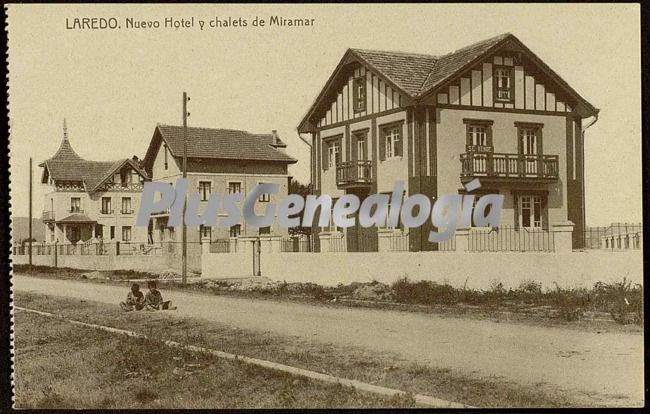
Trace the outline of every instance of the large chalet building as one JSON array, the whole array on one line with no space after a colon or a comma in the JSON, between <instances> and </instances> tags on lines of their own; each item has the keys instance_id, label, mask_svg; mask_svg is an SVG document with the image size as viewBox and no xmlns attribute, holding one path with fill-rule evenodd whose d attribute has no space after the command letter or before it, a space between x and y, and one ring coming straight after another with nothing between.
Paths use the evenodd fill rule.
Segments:
<instances>
[{"instance_id":1,"label":"large chalet building","mask_svg":"<svg viewBox=\"0 0 650 414\"><path fill-rule=\"evenodd\" d=\"M298 162L285 153L286 144L280 139L276 131L269 134L255 134L240 130L187 127L187 167L188 193L199 193L200 197L199 214L203 213L211 193L216 192L222 194L243 193L245 197L252 188L261 183L276 183L281 185L280 193L263 195L256 204L256 214L262 214L268 202L278 203L281 199L287 196L289 182L288 165ZM158 125L155 129L143 162L144 167L151 180L175 184L178 178L182 178L183 135L183 126ZM198 242L203 239L221 240L245 236L269 235L287 236L287 229L278 226L275 219L271 227L257 228L248 225L242 218L242 222L229 228L202 226L196 229L188 229L188 242ZM154 241L180 241L180 229L167 226L169 211L163 211L152 215L150 226Z\"/></svg>"},{"instance_id":2,"label":"large chalet building","mask_svg":"<svg viewBox=\"0 0 650 414\"><path fill-rule=\"evenodd\" d=\"M372 193L390 193L396 180L405 180L407 194L424 194L434 199L447 193L464 193L463 183L479 177L482 187L471 194L498 193L506 196L501 224L519 228L549 229L554 223L574 222L573 245L580 248L584 226L584 118L597 119L598 110L583 98L519 40L511 34L504 34L441 56L396 52L350 49L346 52L298 127L299 133L311 135L311 180L315 194L328 194L334 198L352 192L362 198ZM314 228L315 232L344 231L348 251L376 250L377 229L357 226L343 230L332 228ZM435 250L436 246L427 241L430 226L409 229L409 251Z\"/></svg>"},{"instance_id":3,"label":"large chalet building","mask_svg":"<svg viewBox=\"0 0 650 414\"><path fill-rule=\"evenodd\" d=\"M121 159L114 161L92 161L81 158L73 149L68 138L65 122L63 136L59 149L52 157L38 165L43 168L41 182L47 189L44 199L44 209L42 218L45 228L45 238L48 243L74 244L96 238L100 238L105 241L129 242L146 241L147 229L134 226L136 214L139 205L146 174L135 159Z\"/></svg>"}]
</instances>

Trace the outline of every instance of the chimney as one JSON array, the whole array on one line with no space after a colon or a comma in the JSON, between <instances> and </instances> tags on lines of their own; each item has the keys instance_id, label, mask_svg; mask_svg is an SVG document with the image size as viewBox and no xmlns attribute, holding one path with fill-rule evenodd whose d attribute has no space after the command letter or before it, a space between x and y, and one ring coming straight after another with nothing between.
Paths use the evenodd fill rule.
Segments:
<instances>
[{"instance_id":1,"label":"chimney","mask_svg":"<svg viewBox=\"0 0 650 414\"><path fill-rule=\"evenodd\" d=\"M286 144L280 140L278 133L277 135L277 130L272 130L272 133L273 141L271 145L276 148L286 148Z\"/></svg>"}]
</instances>

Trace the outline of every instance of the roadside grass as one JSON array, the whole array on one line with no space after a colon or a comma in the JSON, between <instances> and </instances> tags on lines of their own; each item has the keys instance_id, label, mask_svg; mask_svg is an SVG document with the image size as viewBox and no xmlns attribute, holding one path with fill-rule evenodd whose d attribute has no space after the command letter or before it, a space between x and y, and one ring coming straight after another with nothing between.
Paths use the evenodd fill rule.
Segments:
<instances>
[{"instance_id":1,"label":"roadside grass","mask_svg":"<svg viewBox=\"0 0 650 414\"><path fill-rule=\"evenodd\" d=\"M541 282L530 280L522 282L519 287L507 289L497 280L492 281L488 289L482 290L453 287L445 281L412 280L405 276L390 285L377 282L343 284L333 287L326 287L312 283L262 282L241 286L242 281L224 280L197 280L184 285L174 280L159 280L167 289L188 290L211 294L281 300L287 300L334 306L363 307L454 315L502 320L598 328L612 324L631 325L632 330L643 325L643 287L624 278L620 281L611 283L597 282L591 289L578 287L564 288L556 284L553 288L542 288ZM103 272L107 277L98 279L84 279L83 276L92 272L75 269L60 269L36 266L32 271L35 276L66 279L80 279L96 283L122 283L129 279L154 279L160 276L153 273L130 271ZM18 273L26 273L27 265L16 265L13 270Z\"/></svg>"},{"instance_id":2,"label":"roadside grass","mask_svg":"<svg viewBox=\"0 0 650 414\"><path fill-rule=\"evenodd\" d=\"M99 303L20 292L15 294L15 303L19 306L51 312L72 319L135 331L146 335L150 338L168 339L218 350L272 361L337 376L403 390L413 394L418 393L479 407L555 407L594 404L594 395L570 395L551 384L540 384L534 387L523 386L497 377L479 378L470 377L447 369L440 369L420 364L416 364L389 353L379 353L359 347L334 345L295 337L285 337L267 332L263 333L230 327L224 324L197 319L175 317L171 314L159 313L121 312L118 307ZM220 388L204 382L200 387ZM245 378L237 381L258 381L253 378ZM17 343L17 351L22 353L21 343ZM21 329L21 320L16 325L17 331ZM330 403L322 406L336 406ZM397 405L406 403L401 401Z\"/></svg>"},{"instance_id":3,"label":"roadside grass","mask_svg":"<svg viewBox=\"0 0 650 414\"><path fill-rule=\"evenodd\" d=\"M337 407L414 407L412 396L384 397L333 384L327 384L234 361L221 360L213 356L167 347L157 340L133 338L75 325L45 316L17 311L15 330L15 388L16 404L18 408L49 409L95 408L100 409L146 408L310 408Z\"/></svg>"}]
</instances>

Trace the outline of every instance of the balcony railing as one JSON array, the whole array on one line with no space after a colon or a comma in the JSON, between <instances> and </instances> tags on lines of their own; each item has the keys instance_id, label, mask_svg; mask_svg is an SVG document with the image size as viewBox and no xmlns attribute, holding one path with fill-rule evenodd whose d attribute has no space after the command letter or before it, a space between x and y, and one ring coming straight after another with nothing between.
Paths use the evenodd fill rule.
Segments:
<instances>
[{"instance_id":1,"label":"balcony railing","mask_svg":"<svg viewBox=\"0 0 650 414\"><path fill-rule=\"evenodd\" d=\"M69 211L69 213L75 213L84 214L84 210L79 208L71 208Z\"/></svg>"},{"instance_id":2,"label":"balcony railing","mask_svg":"<svg viewBox=\"0 0 650 414\"><path fill-rule=\"evenodd\" d=\"M45 221L53 221L55 220L55 216L54 211L44 211L42 216L42 220Z\"/></svg>"},{"instance_id":3,"label":"balcony railing","mask_svg":"<svg viewBox=\"0 0 650 414\"><path fill-rule=\"evenodd\" d=\"M134 210L132 209L122 209L121 212L121 214L133 214L134 212Z\"/></svg>"},{"instance_id":4,"label":"balcony railing","mask_svg":"<svg viewBox=\"0 0 650 414\"><path fill-rule=\"evenodd\" d=\"M372 178L372 161L366 160L359 161L348 161L339 163L336 167L336 176L337 186L344 187L348 187L360 185L363 186L370 185Z\"/></svg>"},{"instance_id":5,"label":"balcony railing","mask_svg":"<svg viewBox=\"0 0 650 414\"><path fill-rule=\"evenodd\" d=\"M482 153L468 152L461 155L460 160L462 164L461 178L465 178L469 179L477 177L504 178L526 178L550 180L557 180L559 171L558 159L558 155L533 155L498 153Z\"/></svg>"},{"instance_id":6,"label":"balcony railing","mask_svg":"<svg viewBox=\"0 0 650 414\"><path fill-rule=\"evenodd\" d=\"M100 209L100 214L103 215L112 215L114 214L114 210L102 209L101 211Z\"/></svg>"}]
</instances>

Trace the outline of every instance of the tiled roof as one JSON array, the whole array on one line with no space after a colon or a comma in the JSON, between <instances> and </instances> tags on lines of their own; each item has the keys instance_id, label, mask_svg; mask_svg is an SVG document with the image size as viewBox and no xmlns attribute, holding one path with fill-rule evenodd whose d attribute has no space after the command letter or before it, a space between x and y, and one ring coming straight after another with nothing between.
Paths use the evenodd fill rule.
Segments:
<instances>
[{"instance_id":1,"label":"tiled roof","mask_svg":"<svg viewBox=\"0 0 650 414\"><path fill-rule=\"evenodd\" d=\"M74 213L60 220L57 220L56 223L95 223L96 221L87 216L83 214L78 213Z\"/></svg>"},{"instance_id":2,"label":"tiled roof","mask_svg":"<svg viewBox=\"0 0 650 414\"><path fill-rule=\"evenodd\" d=\"M188 127L188 134L187 157L194 158L230 159L269 161L289 163L295 163L297 160L273 147L274 138L273 134L254 134L240 130ZM181 157L183 153L183 126L158 125L157 127L174 156Z\"/></svg>"},{"instance_id":3,"label":"tiled roof","mask_svg":"<svg viewBox=\"0 0 650 414\"><path fill-rule=\"evenodd\" d=\"M427 92L474 60L486 52L498 43L511 35L510 33L505 33L462 48L456 51L440 57L429 74L426 80L422 85L419 94L423 94Z\"/></svg>"},{"instance_id":4,"label":"tiled roof","mask_svg":"<svg viewBox=\"0 0 650 414\"><path fill-rule=\"evenodd\" d=\"M350 50L366 62L378 72L384 75L404 91L410 95L418 95L423 84L435 66L438 59L437 57L430 55L370 50L354 49Z\"/></svg>"},{"instance_id":5,"label":"tiled roof","mask_svg":"<svg viewBox=\"0 0 650 414\"><path fill-rule=\"evenodd\" d=\"M506 33L468 46L443 56L437 56L422 54L355 49L351 49L352 52L412 97L417 97L427 92L445 79L454 74L464 66L507 37L512 34Z\"/></svg>"},{"instance_id":6,"label":"tiled roof","mask_svg":"<svg viewBox=\"0 0 650 414\"><path fill-rule=\"evenodd\" d=\"M109 175L114 173L116 168L127 162L144 176L146 177L146 173L130 159L122 159L115 161L96 161L86 160L80 157L72 148L67 138L64 138L59 149L53 157L41 163L40 166L46 167L50 176L56 181L83 182L87 191L91 192L95 190L97 185L101 184Z\"/></svg>"}]
</instances>

